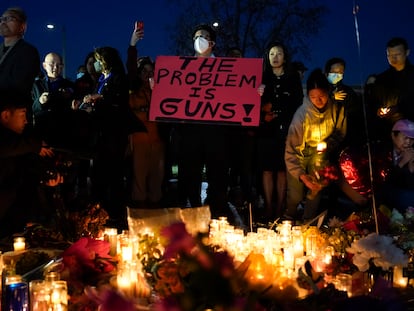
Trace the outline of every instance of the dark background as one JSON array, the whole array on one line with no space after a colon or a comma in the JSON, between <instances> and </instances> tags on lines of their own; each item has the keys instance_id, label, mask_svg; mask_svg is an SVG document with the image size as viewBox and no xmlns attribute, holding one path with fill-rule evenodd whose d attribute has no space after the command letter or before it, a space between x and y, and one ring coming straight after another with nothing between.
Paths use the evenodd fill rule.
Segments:
<instances>
[{"instance_id":1,"label":"dark background","mask_svg":"<svg viewBox=\"0 0 414 311\"><path fill-rule=\"evenodd\" d=\"M171 39L169 34L179 8L174 6L167 0L121 0L115 1L61 0L27 0L15 1L8 0L0 2L0 8L3 12L9 6L21 6L28 14L28 28L25 38L39 49L42 59L48 51L62 52L62 41L66 42L66 75L70 78L75 78L77 67L82 64L87 53L99 46L112 46L118 49L124 60L135 20L143 20L145 24L145 38L138 44L140 56L148 55L154 58L158 55L172 55L168 49ZM319 0L329 8L329 12L323 19L323 26L317 36L309 39L309 58L302 56L294 57L303 61L308 68L323 67L327 59L334 56L342 57L348 62L344 82L354 85L361 85L369 74L382 72L388 67L385 51L386 42L393 36L404 36L410 45L414 46L414 0L363 0L359 1L345 0ZM360 44L358 47L353 9L355 3L360 7L357 16L359 27ZM46 28L47 23L55 23L57 28L51 31ZM64 27L66 35L64 41L62 28Z\"/></svg>"}]
</instances>

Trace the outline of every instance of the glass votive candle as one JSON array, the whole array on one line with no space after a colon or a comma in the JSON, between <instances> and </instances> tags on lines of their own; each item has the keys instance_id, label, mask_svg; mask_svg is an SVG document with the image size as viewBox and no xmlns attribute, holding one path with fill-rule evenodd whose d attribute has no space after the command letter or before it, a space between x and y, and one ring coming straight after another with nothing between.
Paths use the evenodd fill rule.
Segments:
<instances>
[{"instance_id":1,"label":"glass votive candle","mask_svg":"<svg viewBox=\"0 0 414 311\"><path fill-rule=\"evenodd\" d=\"M30 299L30 310L35 311L49 311L49 308L51 296L51 285L43 280L34 280L29 283Z\"/></svg>"},{"instance_id":2,"label":"glass votive candle","mask_svg":"<svg viewBox=\"0 0 414 311\"><path fill-rule=\"evenodd\" d=\"M404 267L400 265L396 266L395 266L393 271L393 285L396 287L407 287L408 283L408 277L406 276L404 276Z\"/></svg>"},{"instance_id":3,"label":"glass votive candle","mask_svg":"<svg viewBox=\"0 0 414 311\"><path fill-rule=\"evenodd\" d=\"M293 270L294 268L294 264L295 260L294 255L294 250L292 246L288 246L283 249L284 261L284 268L288 270Z\"/></svg>"},{"instance_id":4,"label":"glass votive candle","mask_svg":"<svg viewBox=\"0 0 414 311\"><path fill-rule=\"evenodd\" d=\"M13 245L14 251L21 251L25 250L26 246L25 242L25 238L23 237L15 237L14 240Z\"/></svg>"},{"instance_id":5,"label":"glass votive candle","mask_svg":"<svg viewBox=\"0 0 414 311\"><path fill-rule=\"evenodd\" d=\"M50 271L45 274L45 281L51 283L55 282L60 280L60 273L55 271Z\"/></svg>"},{"instance_id":6,"label":"glass votive candle","mask_svg":"<svg viewBox=\"0 0 414 311\"><path fill-rule=\"evenodd\" d=\"M110 243L110 250L109 254L114 257L117 253L117 237L118 233L117 228L105 228L104 233L104 240Z\"/></svg>"},{"instance_id":7,"label":"glass votive candle","mask_svg":"<svg viewBox=\"0 0 414 311\"><path fill-rule=\"evenodd\" d=\"M336 276L336 282L335 284L338 290L347 292L348 297L351 297L352 295L352 275L347 274L343 273L341 273Z\"/></svg>"},{"instance_id":8,"label":"glass votive candle","mask_svg":"<svg viewBox=\"0 0 414 311\"><path fill-rule=\"evenodd\" d=\"M5 281L5 285L2 289L2 310L14 310L18 311L29 310L29 287L28 283L23 281L22 276L18 275L11 276L7 276Z\"/></svg>"},{"instance_id":9,"label":"glass votive candle","mask_svg":"<svg viewBox=\"0 0 414 311\"><path fill-rule=\"evenodd\" d=\"M307 256L316 257L317 253L317 235L315 234L310 234L306 237L305 246L306 244L306 249L305 251Z\"/></svg>"},{"instance_id":10,"label":"glass votive candle","mask_svg":"<svg viewBox=\"0 0 414 311\"><path fill-rule=\"evenodd\" d=\"M51 290L51 302L52 310L59 310L64 311L68 309L68 300L67 285L66 281L60 280L59 281L55 281L52 283Z\"/></svg>"}]
</instances>

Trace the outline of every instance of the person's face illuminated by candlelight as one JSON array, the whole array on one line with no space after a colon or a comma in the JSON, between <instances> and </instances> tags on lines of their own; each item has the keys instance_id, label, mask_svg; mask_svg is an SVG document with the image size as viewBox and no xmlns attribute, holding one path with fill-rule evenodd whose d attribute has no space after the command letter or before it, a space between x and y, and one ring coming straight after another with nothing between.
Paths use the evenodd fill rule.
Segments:
<instances>
[{"instance_id":1,"label":"person's face illuminated by candlelight","mask_svg":"<svg viewBox=\"0 0 414 311\"><path fill-rule=\"evenodd\" d=\"M329 95L327 91L319 88L317 88L310 90L309 93L308 92L309 98L313 105L320 110L324 108L325 108L329 98Z\"/></svg>"},{"instance_id":2,"label":"person's face illuminated by candlelight","mask_svg":"<svg viewBox=\"0 0 414 311\"><path fill-rule=\"evenodd\" d=\"M386 51L388 63L392 66L395 70L400 71L404 69L407 61L407 58L410 53L406 40L402 38L393 38L387 43L387 47Z\"/></svg>"},{"instance_id":3,"label":"person's face illuminated by candlelight","mask_svg":"<svg viewBox=\"0 0 414 311\"><path fill-rule=\"evenodd\" d=\"M312 75L308 78L307 85L307 92L309 99L315 108L316 108L322 112L326 107L330 97L330 85L326 77L322 72L323 71L317 70L319 71L314 71Z\"/></svg>"},{"instance_id":4,"label":"person's face illuminated by candlelight","mask_svg":"<svg viewBox=\"0 0 414 311\"><path fill-rule=\"evenodd\" d=\"M404 119L396 122L393 128L391 135L392 140L395 151L399 154L406 150L413 148L414 142L414 122Z\"/></svg>"},{"instance_id":5,"label":"person's face illuminated by candlelight","mask_svg":"<svg viewBox=\"0 0 414 311\"><path fill-rule=\"evenodd\" d=\"M26 108L7 108L1 112L1 116L0 120L2 125L7 128L19 134L22 134L27 123L26 114Z\"/></svg>"}]
</instances>

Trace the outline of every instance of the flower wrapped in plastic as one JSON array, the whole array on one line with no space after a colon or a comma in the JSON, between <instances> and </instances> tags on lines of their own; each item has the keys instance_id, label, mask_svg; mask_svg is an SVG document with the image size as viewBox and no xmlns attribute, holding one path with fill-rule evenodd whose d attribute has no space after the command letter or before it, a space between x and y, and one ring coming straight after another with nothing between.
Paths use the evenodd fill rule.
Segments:
<instances>
[{"instance_id":1,"label":"flower wrapped in plastic","mask_svg":"<svg viewBox=\"0 0 414 311\"><path fill-rule=\"evenodd\" d=\"M338 180L340 175L339 170L335 165L329 165L325 162L326 165L320 168L321 167L319 167L313 171L313 175L310 175L313 177L313 181L314 183L319 185L319 186L318 190L314 190L308 193L308 199L313 199L323 188L327 187L330 183Z\"/></svg>"},{"instance_id":2,"label":"flower wrapped in plastic","mask_svg":"<svg viewBox=\"0 0 414 311\"><path fill-rule=\"evenodd\" d=\"M374 266L380 268L384 271L388 271L392 267L399 265L405 266L408 262L408 257L401 248L397 247L392 237L385 235L380 235L375 233L371 233L361 239L355 240L347 250L349 253L354 254L353 259L353 263L357 266L360 271L366 271Z\"/></svg>"},{"instance_id":3,"label":"flower wrapped in plastic","mask_svg":"<svg viewBox=\"0 0 414 311\"><path fill-rule=\"evenodd\" d=\"M113 272L115 271L116 263L114 259L109 255L110 245L108 242L85 237L80 239L63 252L62 257L62 264L59 270L62 278L68 282L68 293L74 298L77 296L82 296L84 293L84 289L88 286L99 286L103 284L108 284Z\"/></svg>"}]
</instances>

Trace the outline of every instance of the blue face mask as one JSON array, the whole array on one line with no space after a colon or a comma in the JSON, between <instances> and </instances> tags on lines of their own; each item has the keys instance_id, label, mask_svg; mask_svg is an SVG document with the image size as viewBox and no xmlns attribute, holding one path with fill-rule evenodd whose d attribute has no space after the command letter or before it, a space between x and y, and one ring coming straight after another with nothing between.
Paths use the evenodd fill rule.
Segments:
<instances>
[{"instance_id":1,"label":"blue face mask","mask_svg":"<svg viewBox=\"0 0 414 311\"><path fill-rule=\"evenodd\" d=\"M327 78L329 82L330 83L334 85L336 84L343 79L343 74L339 73L329 73Z\"/></svg>"},{"instance_id":2,"label":"blue face mask","mask_svg":"<svg viewBox=\"0 0 414 311\"><path fill-rule=\"evenodd\" d=\"M83 72L79 72L78 74L77 72L76 79L78 79L84 76L86 74Z\"/></svg>"}]
</instances>

